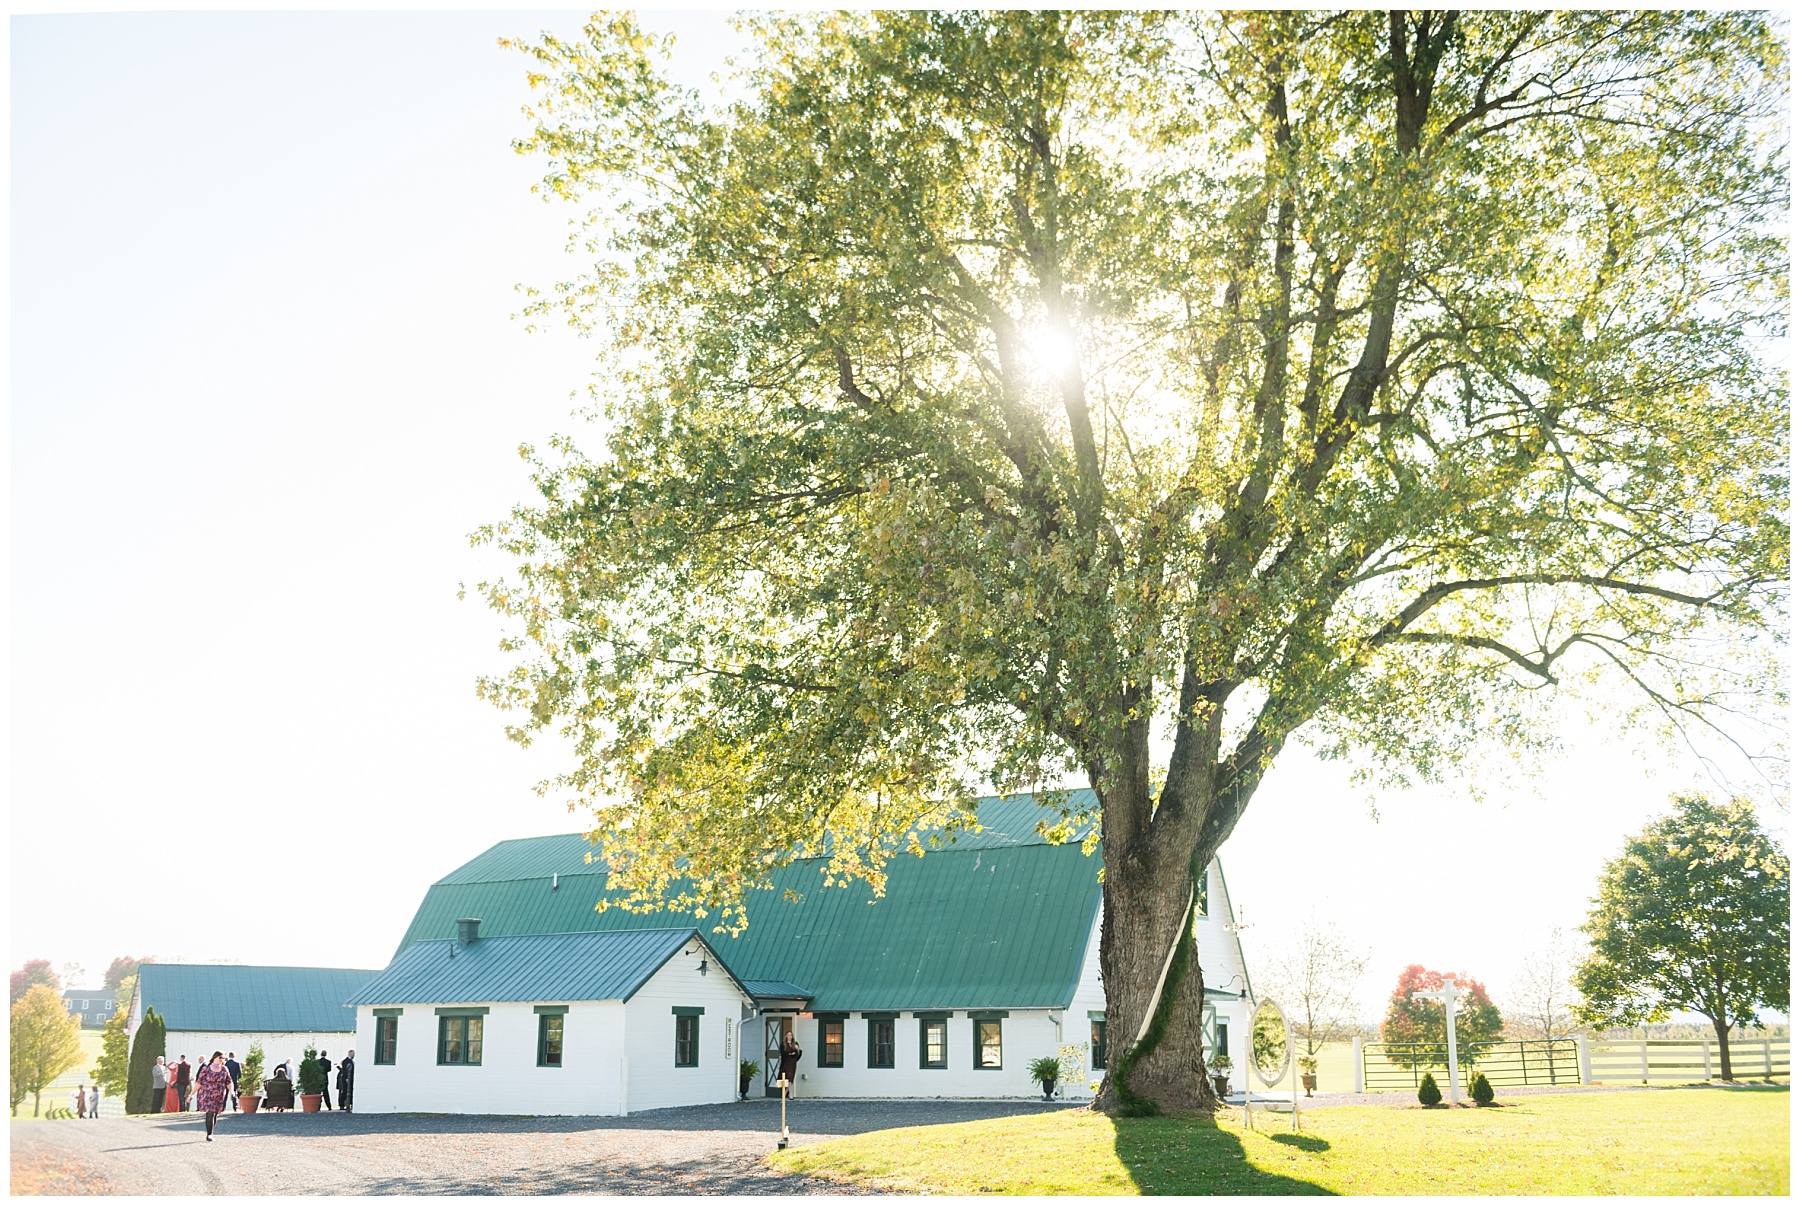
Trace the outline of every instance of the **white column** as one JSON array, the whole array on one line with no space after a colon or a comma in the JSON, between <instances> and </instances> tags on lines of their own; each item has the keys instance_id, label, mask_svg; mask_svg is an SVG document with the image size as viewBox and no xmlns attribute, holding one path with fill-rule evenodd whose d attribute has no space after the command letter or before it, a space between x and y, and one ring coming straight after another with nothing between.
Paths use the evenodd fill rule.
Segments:
<instances>
[{"instance_id":1,"label":"white column","mask_svg":"<svg viewBox=\"0 0 1800 1206\"><path fill-rule=\"evenodd\" d=\"M1704 1080L1709 1081L1713 1078L1713 1064L1710 1043L1703 1036L1702 1043L1703 1067Z\"/></svg>"},{"instance_id":2,"label":"white column","mask_svg":"<svg viewBox=\"0 0 1800 1206\"><path fill-rule=\"evenodd\" d=\"M1588 1040L1585 1036L1577 1036L1578 1074L1581 1083L1585 1085L1593 1083L1591 1068L1591 1058Z\"/></svg>"},{"instance_id":3,"label":"white column","mask_svg":"<svg viewBox=\"0 0 1800 1206\"><path fill-rule=\"evenodd\" d=\"M1762 1046L1764 1067L1764 1078L1769 1080L1772 1076L1771 1047L1769 1039L1765 1038L1762 1042Z\"/></svg>"},{"instance_id":4,"label":"white column","mask_svg":"<svg viewBox=\"0 0 1800 1206\"><path fill-rule=\"evenodd\" d=\"M1647 1040L1640 1040L1640 1057L1641 1075L1643 1083L1649 1084L1649 1075L1648 1044Z\"/></svg>"},{"instance_id":5,"label":"white column","mask_svg":"<svg viewBox=\"0 0 1800 1206\"><path fill-rule=\"evenodd\" d=\"M1352 1091L1361 1094L1364 1090L1363 1041L1360 1034L1352 1037L1351 1051L1352 1071ZM1768 1047L1765 1041L1765 1053Z\"/></svg>"}]
</instances>

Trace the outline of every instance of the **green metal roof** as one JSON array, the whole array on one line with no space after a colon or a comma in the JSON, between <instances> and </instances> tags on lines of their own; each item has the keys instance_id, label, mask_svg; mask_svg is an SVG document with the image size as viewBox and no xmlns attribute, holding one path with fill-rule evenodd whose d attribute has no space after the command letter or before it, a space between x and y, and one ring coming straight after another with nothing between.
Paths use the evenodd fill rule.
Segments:
<instances>
[{"instance_id":1,"label":"green metal roof","mask_svg":"<svg viewBox=\"0 0 1800 1206\"><path fill-rule=\"evenodd\" d=\"M355 1010L344 1003L379 972L371 970L303 967L146 963L138 971L143 1007L156 1009L169 1031L260 1032L335 1032L355 1030Z\"/></svg>"},{"instance_id":2,"label":"green metal roof","mask_svg":"<svg viewBox=\"0 0 1800 1206\"><path fill-rule=\"evenodd\" d=\"M982 832L960 834L954 842L921 857L902 855L889 862L886 895L877 899L865 884L836 889L822 884L823 859L802 860L776 871L771 888L752 892L746 902L749 926L736 938L713 931L705 935L726 964L743 980L781 980L811 988L813 1010L945 1008L1060 1008L1071 1000L1100 900L1100 854L1084 855L1078 843L1050 845L1034 833L1035 822L1057 815L1028 795L980 801ZM399 948L403 952L420 941L449 939L458 917L481 917L485 936L639 929L662 922L693 923L692 913L594 911L606 891L605 871L582 860L590 848L580 834L503 842L432 885Z\"/></svg>"},{"instance_id":3,"label":"green metal roof","mask_svg":"<svg viewBox=\"0 0 1800 1206\"><path fill-rule=\"evenodd\" d=\"M396 1005L422 1003L551 1002L627 1000L691 939L700 936L692 926L682 928L649 929L491 937L483 936L474 942L421 941L405 949L380 975L360 988L351 1001L358 1005ZM731 975L719 960L721 974Z\"/></svg>"}]
</instances>

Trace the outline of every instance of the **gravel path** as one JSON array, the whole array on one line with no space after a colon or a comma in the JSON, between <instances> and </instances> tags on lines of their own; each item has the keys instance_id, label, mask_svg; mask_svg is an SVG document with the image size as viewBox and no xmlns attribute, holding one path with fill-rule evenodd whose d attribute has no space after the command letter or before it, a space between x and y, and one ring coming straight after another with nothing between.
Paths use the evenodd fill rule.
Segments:
<instances>
[{"instance_id":1,"label":"gravel path","mask_svg":"<svg viewBox=\"0 0 1800 1206\"><path fill-rule=\"evenodd\" d=\"M222 1118L216 1142L207 1145L198 1115L11 1124L13 1193L110 1193L130 1195L309 1194L845 1194L859 1191L819 1180L778 1174L762 1163L779 1135L778 1102L758 1101L655 1111L624 1118L535 1118L461 1115L263 1114ZM1069 1107L1026 1102L812 1101L789 1106L793 1144L893 1127L958 1122Z\"/></svg>"}]
</instances>

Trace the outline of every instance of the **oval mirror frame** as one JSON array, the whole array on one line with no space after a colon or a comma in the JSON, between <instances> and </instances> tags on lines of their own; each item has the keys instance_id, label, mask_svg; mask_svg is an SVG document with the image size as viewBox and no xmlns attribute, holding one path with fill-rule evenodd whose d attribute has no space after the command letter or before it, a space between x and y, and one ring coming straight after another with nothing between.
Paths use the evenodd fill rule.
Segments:
<instances>
[{"instance_id":1,"label":"oval mirror frame","mask_svg":"<svg viewBox=\"0 0 1800 1206\"><path fill-rule=\"evenodd\" d=\"M1284 1012L1279 1004L1272 1000L1264 1000L1257 1005L1251 1014L1250 1021L1253 1071L1266 1087L1274 1087L1286 1076L1293 1059L1293 1046L1289 1026ZM1272 1023L1279 1026L1280 1058L1271 1073L1263 1062L1264 1053L1273 1055L1273 1043L1258 1043L1257 1038Z\"/></svg>"}]
</instances>

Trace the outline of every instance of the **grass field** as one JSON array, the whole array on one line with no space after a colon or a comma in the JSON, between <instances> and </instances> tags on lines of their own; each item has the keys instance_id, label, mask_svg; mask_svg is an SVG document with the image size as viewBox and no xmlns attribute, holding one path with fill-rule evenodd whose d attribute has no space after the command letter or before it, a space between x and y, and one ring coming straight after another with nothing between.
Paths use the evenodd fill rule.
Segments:
<instances>
[{"instance_id":1,"label":"grass field","mask_svg":"<svg viewBox=\"0 0 1800 1206\"><path fill-rule=\"evenodd\" d=\"M1787 1194L1789 1190L1789 1094L1786 1086L1755 1088L1696 1088L1520 1097L1496 1107L1430 1110L1369 1106L1323 1109L1303 1114L1304 1132L1295 1135L1281 1115L1257 1114L1255 1131L1244 1130L1241 1113L1225 1111L1216 1118L1116 1120L1080 1111L870 1133L789 1150L770 1157L776 1169L916 1193L1098 1194Z\"/></svg>"},{"instance_id":2,"label":"grass field","mask_svg":"<svg viewBox=\"0 0 1800 1206\"><path fill-rule=\"evenodd\" d=\"M47 1114L53 1106L70 1106L70 1095L82 1084L93 1084L91 1073L102 1052L103 1029L82 1029L81 1034L83 1058L43 1091L42 1098L42 1112ZM29 1095L12 1115L13 1119L30 1120L33 1116L33 1097Z\"/></svg>"}]
</instances>

